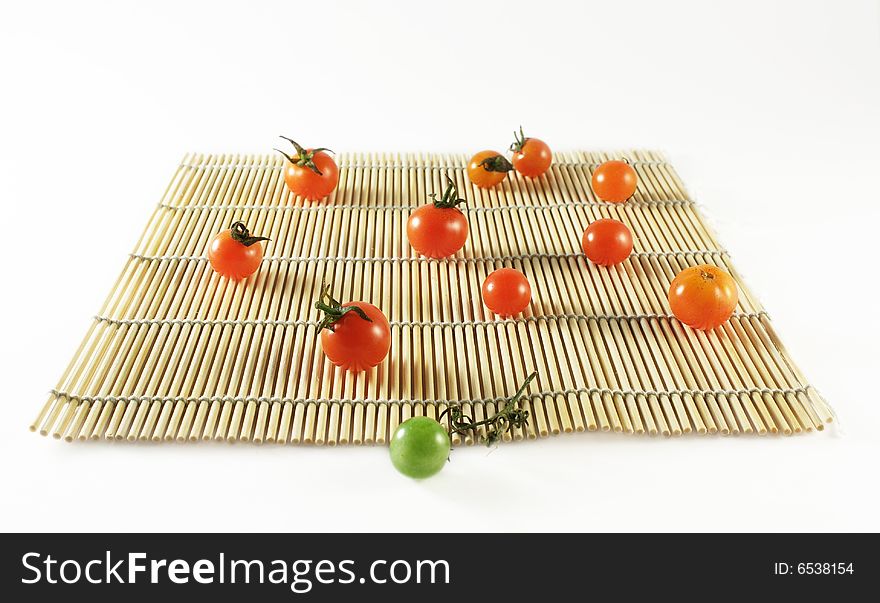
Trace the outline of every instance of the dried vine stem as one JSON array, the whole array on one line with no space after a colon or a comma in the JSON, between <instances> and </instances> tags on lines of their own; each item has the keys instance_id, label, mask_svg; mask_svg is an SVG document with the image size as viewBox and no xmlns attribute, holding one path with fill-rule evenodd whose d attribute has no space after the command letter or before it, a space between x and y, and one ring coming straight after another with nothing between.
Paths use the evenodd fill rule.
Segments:
<instances>
[{"instance_id":1,"label":"dried vine stem","mask_svg":"<svg viewBox=\"0 0 880 603\"><path fill-rule=\"evenodd\" d=\"M483 440L488 447L502 438L504 434L514 428L520 428L528 425L529 411L520 407L519 403L529 385L537 376L537 372L532 372L526 379L515 394L506 400L501 410L490 418L480 421L476 421L471 417L466 415L459 404L450 405L441 415L440 420L448 413L450 422L450 434L455 433L465 435L470 432L475 436L477 428L486 425L487 433Z\"/></svg>"}]
</instances>

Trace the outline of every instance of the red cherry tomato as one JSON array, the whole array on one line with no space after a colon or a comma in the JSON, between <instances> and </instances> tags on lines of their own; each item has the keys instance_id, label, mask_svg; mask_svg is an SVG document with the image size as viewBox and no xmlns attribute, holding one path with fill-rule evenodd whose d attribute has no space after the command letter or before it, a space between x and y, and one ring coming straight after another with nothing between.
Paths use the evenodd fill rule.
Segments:
<instances>
[{"instance_id":1,"label":"red cherry tomato","mask_svg":"<svg viewBox=\"0 0 880 603\"><path fill-rule=\"evenodd\" d=\"M531 289L528 280L520 271L510 268L501 268L488 275L482 285L482 296L485 304L491 311L500 316L514 316L525 310L531 300Z\"/></svg>"},{"instance_id":2,"label":"red cherry tomato","mask_svg":"<svg viewBox=\"0 0 880 603\"><path fill-rule=\"evenodd\" d=\"M420 207L411 214L407 223L407 236L412 247L421 255L432 258L443 258L452 255L462 248L468 237L468 223L464 215L456 206L466 200L457 197L456 189L452 180L447 177L448 186L441 199L434 198L433 202Z\"/></svg>"},{"instance_id":3,"label":"red cherry tomato","mask_svg":"<svg viewBox=\"0 0 880 603\"><path fill-rule=\"evenodd\" d=\"M621 222L613 219L601 219L591 223L586 229L582 237L582 248L588 259L597 265L610 266L617 264L628 258L633 249L633 241L631 233L627 226Z\"/></svg>"},{"instance_id":4,"label":"red cherry tomato","mask_svg":"<svg viewBox=\"0 0 880 603\"><path fill-rule=\"evenodd\" d=\"M263 258L264 251L260 241L269 240L265 237L257 237L251 236L246 226L241 222L235 222L229 230L225 230L217 234L210 243L208 254L209 261L213 269L223 276L236 280L245 278L256 272Z\"/></svg>"},{"instance_id":5,"label":"red cherry tomato","mask_svg":"<svg viewBox=\"0 0 880 603\"><path fill-rule=\"evenodd\" d=\"M322 199L330 194L338 184L338 168L332 157L326 153L327 149L322 148L314 149L305 149L291 139L281 136L292 143L296 150L296 154L292 156L277 149L288 160L284 170L284 178L289 189L295 194L309 200L315 200Z\"/></svg>"},{"instance_id":6,"label":"red cherry tomato","mask_svg":"<svg viewBox=\"0 0 880 603\"><path fill-rule=\"evenodd\" d=\"M671 310L676 318L683 323L695 329L708 330L719 326L730 318L738 302L738 291L735 281L727 272L713 265L699 265L682 270L671 283L668 298Z\"/></svg>"},{"instance_id":7,"label":"red cherry tomato","mask_svg":"<svg viewBox=\"0 0 880 603\"><path fill-rule=\"evenodd\" d=\"M498 184L504 180L508 171L514 168L509 161L503 156L495 151L486 150L478 153L473 156L470 161L467 170L470 181L479 188L488 189Z\"/></svg>"},{"instance_id":8,"label":"red cherry tomato","mask_svg":"<svg viewBox=\"0 0 880 603\"><path fill-rule=\"evenodd\" d=\"M515 133L515 141L509 149L513 152L512 165L521 175L531 178L539 177L548 170L552 162L552 154L548 145L537 138L525 138L521 126L519 136Z\"/></svg>"},{"instance_id":9,"label":"red cherry tomato","mask_svg":"<svg viewBox=\"0 0 880 603\"><path fill-rule=\"evenodd\" d=\"M316 308L323 311L325 315L320 324L322 349L327 358L334 364L348 371L355 372L365 371L377 365L387 356L390 346L390 328L387 318L376 306L362 301L349 302L341 304L330 296L329 288L325 286L320 300L316 304Z\"/></svg>"},{"instance_id":10,"label":"red cherry tomato","mask_svg":"<svg viewBox=\"0 0 880 603\"><path fill-rule=\"evenodd\" d=\"M597 167L592 176L592 189L599 199L608 202L620 203L630 198L636 191L638 180L637 174L631 165L623 161L612 160L603 163Z\"/></svg>"}]
</instances>

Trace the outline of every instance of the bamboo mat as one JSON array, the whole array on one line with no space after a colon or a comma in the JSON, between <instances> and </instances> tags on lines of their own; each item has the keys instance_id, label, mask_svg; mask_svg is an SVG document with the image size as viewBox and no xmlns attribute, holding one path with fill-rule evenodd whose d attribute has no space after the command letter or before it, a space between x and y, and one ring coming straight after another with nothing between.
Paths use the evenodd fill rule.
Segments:
<instances>
[{"instance_id":1,"label":"bamboo mat","mask_svg":"<svg viewBox=\"0 0 880 603\"><path fill-rule=\"evenodd\" d=\"M810 432L832 421L832 411L807 382L779 340L766 313L740 278L674 171L659 152L625 152L640 177L635 198L618 205L596 201L589 184L593 169L610 155L584 152L557 154L549 173L534 182L513 175L493 190L481 191L467 182L465 155L341 154L339 188L324 202L305 202L288 191L282 177L283 159L276 156L186 155L95 320L31 428L67 440L237 441L330 444L386 443L398 423L414 415L440 416L449 401L459 402L477 421L492 414L533 369L540 373L524 402L532 415L528 426L506 435L513 440L586 430L665 435ZM337 369L324 358L314 325L319 317L313 306L323 280L332 283L337 299L369 301L384 310L391 323L392 345L388 358L372 371L354 376ZM692 331L670 316L666 295L670 282L682 268L702 263L716 264L732 273L742 292L735 315L711 333ZM454 259L435 261L415 256L404 231L409 213L443 188L447 173L465 198L471 236ZM260 271L237 284L216 276L205 257L212 236L240 219L255 233L270 237ZM579 244L588 222L608 216L627 223L635 236L635 251L625 263L608 270L588 263ZM521 270L532 284L532 305L517 319L499 319L481 304L480 285L489 272L506 265Z\"/></svg>"}]
</instances>

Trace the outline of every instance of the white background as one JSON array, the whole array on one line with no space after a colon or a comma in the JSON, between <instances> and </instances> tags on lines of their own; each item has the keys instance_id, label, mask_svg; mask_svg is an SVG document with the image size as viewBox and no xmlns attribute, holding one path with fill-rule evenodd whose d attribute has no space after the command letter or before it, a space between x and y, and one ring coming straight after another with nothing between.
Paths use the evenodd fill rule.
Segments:
<instances>
[{"instance_id":1,"label":"white background","mask_svg":"<svg viewBox=\"0 0 880 603\"><path fill-rule=\"evenodd\" d=\"M880 9L877 2L494 2L426 3L214 2L93 3L4 2L0 11L0 183L2 247L0 456L2 464L0 530L565 530L878 530L878 343L877 193L880 141ZM281 133L338 150L463 151L505 147L518 124L558 149L656 148L665 151L714 224L745 278L764 303L793 356L839 414L840 428L796 437L640 438L614 434L576 434L499 447L458 449L439 477L413 482L394 472L385 449L199 445L64 444L29 433L28 426L78 344L184 152L268 152Z\"/></svg>"}]
</instances>

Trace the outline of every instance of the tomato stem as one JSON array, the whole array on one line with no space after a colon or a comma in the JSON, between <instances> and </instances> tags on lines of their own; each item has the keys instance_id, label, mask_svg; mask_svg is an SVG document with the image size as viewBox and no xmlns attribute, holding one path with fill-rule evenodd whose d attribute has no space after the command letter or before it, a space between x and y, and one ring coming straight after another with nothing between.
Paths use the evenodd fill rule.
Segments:
<instances>
[{"instance_id":1,"label":"tomato stem","mask_svg":"<svg viewBox=\"0 0 880 603\"><path fill-rule=\"evenodd\" d=\"M516 153L521 151L528 139L524 135L522 126L520 126L518 136L516 131L514 131L515 142L510 145L510 150Z\"/></svg>"},{"instance_id":2,"label":"tomato stem","mask_svg":"<svg viewBox=\"0 0 880 603\"><path fill-rule=\"evenodd\" d=\"M440 199L437 200L436 193L432 193L429 195L433 200L435 207L446 209L453 208L462 203L466 203L466 200L462 198L458 198L456 186L453 180L447 175L447 186Z\"/></svg>"},{"instance_id":3,"label":"tomato stem","mask_svg":"<svg viewBox=\"0 0 880 603\"><path fill-rule=\"evenodd\" d=\"M280 137L292 143L296 151L296 157L292 156L277 148L273 149L282 154L287 160L296 165L306 167L319 175L324 174L318 169L313 160L315 155L320 152L325 151L333 153L330 149L322 147L308 151L292 139L282 135Z\"/></svg>"},{"instance_id":4,"label":"tomato stem","mask_svg":"<svg viewBox=\"0 0 880 603\"><path fill-rule=\"evenodd\" d=\"M441 420L448 412L450 424L450 434L457 433L465 436L469 431L476 436L478 426L487 426L487 433L483 440L489 447L502 438L504 434L515 428L523 427L528 425L529 411L520 407L519 403L529 385L537 376L537 372L532 372L526 379L514 395L507 399L501 410L490 418L480 421L476 421L471 417L466 415L459 404L451 404L440 416Z\"/></svg>"},{"instance_id":5,"label":"tomato stem","mask_svg":"<svg viewBox=\"0 0 880 603\"><path fill-rule=\"evenodd\" d=\"M513 169L512 163L503 156L499 154L492 157L489 157L481 161L479 165L489 172L502 172L506 173Z\"/></svg>"},{"instance_id":6,"label":"tomato stem","mask_svg":"<svg viewBox=\"0 0 880 603\"><path fill-rule=\"evenodd\" d=\"M248 247L260 241L269 241L269 238L260 236L252 236L244 223L239 220L231 225L230 229L232 239Z\"/></svg>"},{"instance_id":7,"label":"tomato stem","mask_svg":"<svg viewBox=\"0 0 880 603\"><path fill-rule=\"evenodd\" d=\"M354 312L359 317L369 322L373 322L360 307L354 305L342 307L342 303L332 297L329 284L323 283L320 297L314 307L324 313L324 317L319 322L317 326L319 332L325 328L331 331L335 330L334 325L344 316L350 312Z\"/></svg>"}]
</instances>

